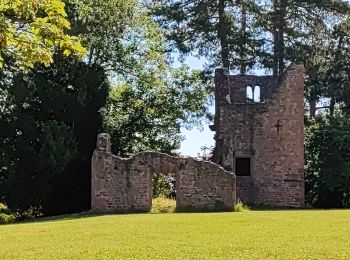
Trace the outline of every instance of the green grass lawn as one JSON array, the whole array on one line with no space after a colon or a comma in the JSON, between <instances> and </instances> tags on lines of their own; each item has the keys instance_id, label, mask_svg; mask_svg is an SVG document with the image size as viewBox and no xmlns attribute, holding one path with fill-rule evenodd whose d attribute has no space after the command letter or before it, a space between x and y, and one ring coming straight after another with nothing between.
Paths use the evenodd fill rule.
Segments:
<instances>
[{"instance_id":1,"label":"green grass lawn","mask_svg":"<svg viewBox=\"0 0 350 260\"><path fill-rule=\"evenodd\" d=\"M240 213L154 214L114 215L87 217L68 216L50 220L23 224L0 226L0 259L250 259L350 259L350 211L253 211Z\"/></svg>"}]
</instances>

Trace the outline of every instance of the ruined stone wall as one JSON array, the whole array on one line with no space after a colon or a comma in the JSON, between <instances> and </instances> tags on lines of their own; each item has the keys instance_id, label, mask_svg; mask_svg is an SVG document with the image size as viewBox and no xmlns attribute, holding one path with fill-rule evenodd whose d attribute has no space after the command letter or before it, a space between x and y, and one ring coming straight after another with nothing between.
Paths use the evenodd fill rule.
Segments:
<instances>
[{"instance_id":1,"label":"ruined stone wall","mask_svg":"<svg viewBox=\"0 0 350 260\"><path fill-rule=\"evenodd\" d=\"M92 188L91 207L93 211L112 212L149 211L151 208L153 193L153 188L152 179L153 173L175 173L176 179L176 195L177 209L202 209L213 210L219 204L231 209L236 199L236 186L234 174L211 162L201 161L190 158L179 158L160 153L150 152L146 152L138 154L131 158L126 159L115 156L111 154L109 136L106 134L101 134L98 138L97 147L92 158Z\"/></svg>"},{"instance_id":2,"label":"ruined stone wall","mask_svg":"<svg viewBox=\"0 0 350 260\"><path fill-rule=\"evenodd\" d=\"M230 76L227 70L221 69L216 70L216 115L214 129L216 133L216 146L214 152L214 161L230 171L235 171L235 158L251 158L251 176L237 176L237 197L247 203L277 206L288 206L299 207L304 205L304 148L303 144L304 136L304 72L303 67L292 65L279 80L269 76ZM246 94L246 86L261 86L261 103L247 102Z\"/></svg>"}]
</instances>

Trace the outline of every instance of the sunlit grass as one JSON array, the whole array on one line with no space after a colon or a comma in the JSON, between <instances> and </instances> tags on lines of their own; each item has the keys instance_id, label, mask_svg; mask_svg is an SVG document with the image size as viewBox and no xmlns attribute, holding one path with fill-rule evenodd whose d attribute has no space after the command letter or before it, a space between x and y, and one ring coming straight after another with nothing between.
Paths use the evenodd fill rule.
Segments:
<instances>
[{"instance_id":1,"label":"sunlit grass","mask_svg":"<svg viewBox=\"0 0 350 260\"><path fill-rule=\"evenodd\" d=\"M152 206L151 213L158 213L156 214L163 213L174 213L176 210L176 200L167 198L165 197L157 197L159 198L154 198L152 201Z\"/></svg>"},{"instance_id":2,"label":"sunlit grass","mask_svg":"<svg viewBox=\"0 0 350 260\"><path fill-rule=\"evenodd\" d=\"M31 223L0 226L0 259L191 259L350 259L350 211L249 211L238 213L204 213L190 214L186 213L158 214L110 215L78 218L69 216L51 220Z\"/></svg>"}]
</instances>

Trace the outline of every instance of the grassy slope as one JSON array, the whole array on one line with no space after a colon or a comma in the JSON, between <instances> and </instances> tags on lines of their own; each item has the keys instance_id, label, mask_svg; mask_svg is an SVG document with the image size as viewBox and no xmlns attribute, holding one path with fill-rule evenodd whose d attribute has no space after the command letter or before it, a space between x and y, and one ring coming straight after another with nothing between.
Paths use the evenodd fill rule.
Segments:
<instances>
[{"instance_id":1,"label":"grassy slope","mask_svg":"<svg viewBox=\"0 0 350 260\"><path fill-rule=\"evenodd\" d=\"M148 259L205 259L342 259L350 259L350 211L253 211L240 213L182 214L170 214L160 215L148 214L126 215L112 215L82 218L65 218L54 220L14 225L0 226L0 259L115 259L119 258Z\"/></svg>"}]
</instances>

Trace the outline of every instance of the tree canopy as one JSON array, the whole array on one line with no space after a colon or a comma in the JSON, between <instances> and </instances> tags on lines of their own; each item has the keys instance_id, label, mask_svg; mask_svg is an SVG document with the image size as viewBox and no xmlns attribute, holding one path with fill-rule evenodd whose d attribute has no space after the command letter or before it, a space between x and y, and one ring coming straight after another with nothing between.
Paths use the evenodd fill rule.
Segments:
<instances>
[{"instance_id":1,"label":"tree canopy","mask_svg":"<svg viewBox=\"0 0 350 260\"><path fill-rule=\"evenodd\" d=\"M114 154L125 156L144 150L153 150L171 154L176 153L182 139L180 127L200 127L202 122L211 118L209 108L214 66L223 66L242 74L265 70L279 78L291 62L302 63L306 69L305 82L306 166L309 203L315 206L349 206L348 175L348 118L350 114L350 5L348 1L292 0L193 0L189 1L169 0L113 0L109 1L91 0L1 0L0 7L0 201L4 201L12 208L22 212L31 208L38 209L45 214L76 212L89 209L90 189L90 162L98 131L111 133ZM179 52L182 56L188 55L206 58L205 71L191 70L187 65L173 66L173 54ZM336 165L339 173L335 176Z\"/></svg>"},{"instance_id":2,"label":"tree canopy","mask_svg":"<svg viewBox=\"0 0 350 260\"><path fill-rule=\"evenodd\" d=\"M137 1L84 1L66 0L65 5L71 29L64 29L71 39L78 39L86 48L87 58L80 62L74 54L67 58L64 48L52 49L52 60L44 66L33 60L32 66L21 72L17 70L18 63L15 56L8 60L1 72L0 101L1 162L0 173L0 200L4 200L12 208L23 212L32 207L46 214L56 214L66 212L77 212L90 209L90 162L98 132L107 131L112 135L114 153L121 155L126 155L143 150L154 150L172 153L178 148L181 139L180 128L184 126L190 127L200 123L200 119L206 117L208 113L206 105L209 89L203 82L200 72L191 72L189 67L173 68L169 65L162 31L149 14L145 6Z\"/></svg>"},{"instance_id":3,"label":"tree canopy","mask_svg":"<svg viewBox=\"0 0 350 260\"><path fill-rule=\"evenodd\" d=\"M40 1L32 0L25 1L17 0L2 0L0 4L0 68L10 59L14 60L14 63L21 68L31 68L37 62L41 62L47 65L53 62L53 47L62 49L65 55L76 54L83 54L85 50L80 43L77 37L66 34L66 30L70 28L70 24L67 19L67 15L64 8L64 3L59 0L44 0Z\"/></svg>"},{"instance_id":4,"label":"tree canopy","mask_svg":"<svg viewBox=\"0 0 350 260\"><path fill-rule=\"evenodd\" d=\"M308 128L306 132L305 148L306 182L307 201L311 206L326 208L341 208L350 206L350 117L344 117L337 112L333 117L326 116L316 119Z\"/></svg>"},{"instance_id":5,"label":"tree canopy","mask_svg":"<svg viewBox=\"0 0 350 260\"><path fill-rule=\"evenodd\" d=\"M72 24L73 33L79 36L88 50L88 64L102 66L112 79L112 89L106 106L102 111L104 119L103 130L111 134L115 154L124 155L147 149L158 150L165 152L171 152L179 148L181 138L180 133L181 126L195 125L203 118L209 115L206 104L210 90L203 80L200 72L190 72L189 68L185 66L175 69L169 65L163 32L149 14L146 4L131 0L126 1L116 0L106 2L96 1L76 1L68 0L67 4L70 15L74 18Z\"/></svg>"},{"instance_id":6,"label":"tree canopy","mask_svg":"<svg viewBox=\"0 0 350 260\"><path fill-rule=\"evenodd\" d=\"M101 125L101 117L98 110L104 106L108 94L109 86L103 70L97 66L91 67L82 62L59 55L54 57L54 62L48 67L41 65L35 66L35 70L15 75L13 79L6 78L7 74L1 73L1 82L11 82L0 86L2 100L0 110L0 199L4 198L10 207L22 212L32 207L46 214L56 214L66 212L73 212L88 209L90 203L88 198L90 191L89 178L91 154L95 147L96 136Z\"/></svg>"},{"instance_id":7,"label":"tree canopy","mask_svg":"<svg viewBox=\"0 0 350 260\"><path fill-rule=\"evenodd\" d=\"M104 122L103 127L105 131L111 134L113 147L113 153L124 156L147 150L151 150L169 153L172 153L180 147L181 136L180 132L181 126L188 127L195 126L201 122L197 119L209 117L209 113L206 104L209 91L203 85L200 71L195 71L189 74L187 66L176 69L163 71L163 75L159 75L159 84L154 85L155 82L144 82L135 87L131 84L127 83L118 86L112 89L106 106L102 111Z\"/></svg>"}]
</instances>

